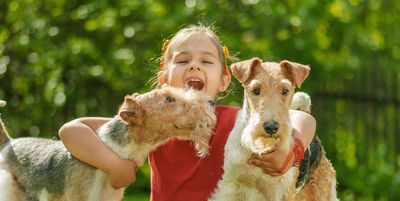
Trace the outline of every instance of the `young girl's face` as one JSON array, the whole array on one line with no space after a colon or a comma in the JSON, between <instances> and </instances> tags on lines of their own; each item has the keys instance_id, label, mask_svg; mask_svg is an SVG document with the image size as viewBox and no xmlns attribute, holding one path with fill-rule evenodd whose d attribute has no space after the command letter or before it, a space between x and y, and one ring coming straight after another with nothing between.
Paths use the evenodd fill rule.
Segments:
<instances>
[{"instance_id":1,"label":"young girl's face","mask_svg":"<svg viewBox=\"0 0 400 201\"><path fill-rule=\"evenodd\" d=\"M172 59L168 63L166 67L167 68L166 75L159 76L159 80L160 84L167 84L171 86L182 88L191 87L205 91L210 97L214 99L217 93L225 91L229 85L230 79L230 74L225 72L222 64L218 49L211 39L204 36L200 36L191 39L177 46L172 52Z\"/></svg>"}]
</instances>

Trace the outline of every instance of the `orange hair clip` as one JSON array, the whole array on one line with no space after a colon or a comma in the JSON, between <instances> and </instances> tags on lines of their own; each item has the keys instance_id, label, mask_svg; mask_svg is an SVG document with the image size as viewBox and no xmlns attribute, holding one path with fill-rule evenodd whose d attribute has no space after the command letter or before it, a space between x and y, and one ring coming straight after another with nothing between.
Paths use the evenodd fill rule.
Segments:
<instances>
[{"instance_id":1,"label":"orange hair clip","mask_svg":"<svg viewBox=\"0 0 400 201\"><path fill-rule=\"evenodd\" d=\"M160 70L163 70L165 57L165 52L167 48L170 41L171 40L166 40L163 44L161 49L162 51L162 55L160 61Z\"/></svg>"},{"instance_id":2,"label":"orange hair clip","mask_svg":"<svg viewBox=\"0 0 400 201\"><path fill-rule=\"evenodd\" d=\"M229 70L229 66L227 64L227 59L229 56L229 51L227 46L223 46L223 50L225 61L225 66L226 70L230 71Z\"/></svg>"}]
</instances>

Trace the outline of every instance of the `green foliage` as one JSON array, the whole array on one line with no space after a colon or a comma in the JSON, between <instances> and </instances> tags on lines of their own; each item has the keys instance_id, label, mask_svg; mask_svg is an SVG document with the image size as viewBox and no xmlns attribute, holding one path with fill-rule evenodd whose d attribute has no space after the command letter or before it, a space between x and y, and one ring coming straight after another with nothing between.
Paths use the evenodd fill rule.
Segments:
<instances>
[{"instance_id":1,"label":"green foliage","mask_svg":"<svg viewBox=\"0 0 400 201\"><path fill-rule=\"evenodd\" d=\"M225 0L209 1L205 0L167 1L152 0L116 1L38 0L5 0L0 3L0 99L6 100L8 104L2 111L4 121L13 137L28 136L57 137L57 131L66 121L83 116L114 116L125 94L151 90L149 81L156 74L162 41L169 37L182 27L200 22L207 24L215 23L219 37L240 60L257 56L265 60L280 60L285 59L311 65L311 73L301 90L310 93L314 102L314 115L318 123L317 133L325 144L325 148L338 173L339 189L341 200L398 200L400 183L399 167L400 159L399 141L396 135L399 131L400 92L397 88L400 84L398 65L400 61L400 27L397 23L400 19L400 5L396 1L378 0L302 0L253 0L231 1ZM138 190L148 192L149 180L149 171L147 166L138 173L138 182L128 189L128 194L135 194ZM241 105L242 89L237 82L233 80L232 91L220 103L232 105Z\"/></svg>"}]
</instances>

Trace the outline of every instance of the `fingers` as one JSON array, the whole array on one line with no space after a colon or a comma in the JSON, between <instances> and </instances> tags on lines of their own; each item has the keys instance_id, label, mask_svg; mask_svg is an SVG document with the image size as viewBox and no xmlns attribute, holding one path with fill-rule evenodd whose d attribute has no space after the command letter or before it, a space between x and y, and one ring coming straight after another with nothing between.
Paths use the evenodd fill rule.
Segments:
<instances>
[{"instance_id":1,"label":"fingers","mask_svg":"<svg viewBox=\"0 0 400 201\"><path fill-rule=\"evenodd\" d=\"M136 173L137 172L139 168L136 164L135 162L134 165L134 172Z\"/></svg>"},{"instance_id":2,"label":"fingers","mask_svg":"<svg viewBox=\"0 0 400 201\"><path fill-rule=\"evenodd\" d=\"M273 166L274 165L269 162L268 162L261 160L259 156L255 156L253 159L253 156L250 160L249 158L248 162L251 166L252 165L256 166L262 169L264 173L268 174L272 176L278 176L282 174L282 173L279 172L277 168Z\"/></svg>"},{"instance_id":3,"label":"fingers","mask_svg":"<svg viewBox=\"0 0 400 201\"><path fill-rule=\"evenodd\" d=\"M252 154L251 158L248 161L249 164L256 166L262 169L264 173L268 174L272 176L277 176L281 175L285 172L287 171L283 170L282 172L282 166L284 158L282 160L282 157L276 155L275 150L273 150L273 151L259 155L260 154Z\"/></svg>"}]
</instances>

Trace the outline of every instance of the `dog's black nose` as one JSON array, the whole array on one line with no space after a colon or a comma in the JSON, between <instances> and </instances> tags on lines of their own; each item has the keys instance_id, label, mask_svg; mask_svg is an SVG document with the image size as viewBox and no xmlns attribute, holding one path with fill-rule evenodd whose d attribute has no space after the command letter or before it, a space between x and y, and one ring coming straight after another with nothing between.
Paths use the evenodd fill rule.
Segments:
<instances>
[{"instance_id":1,"label":"dog's black nose","mask_svg":"<svg viewBox=\"0 0 400 201\"><path fill-rule=\"evenodd\" d=\"M277 133L279 129L279 123L275 121L271 121L269 122L265 122L263 126L264 126L264 130L269 134L272 135Z\"/></svg>"}]
</instances>

